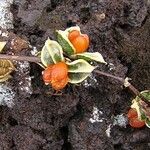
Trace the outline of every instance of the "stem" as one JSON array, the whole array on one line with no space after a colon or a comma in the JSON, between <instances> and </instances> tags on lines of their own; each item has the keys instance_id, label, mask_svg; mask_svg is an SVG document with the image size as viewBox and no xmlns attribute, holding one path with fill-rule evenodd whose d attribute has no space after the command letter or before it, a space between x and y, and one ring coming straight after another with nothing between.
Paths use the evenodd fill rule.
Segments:
<instances>
[{"instance_id":1,"label":"stem","mask_svg":"<svg viewBox=\"0 0 150 150\"><path fill-rule=\"evenodd\" d=\"M141 98L146 104L150 106L150 102L135 88L130 82L128 87L131 92L132 90L132 93L135 93L133 94ZM92 71L96 73L99 75L101 75L109 77L117 80L123 84L124 86L125 81L126 80L120 77L115 76L108 73L107 73L97 70Z\"/></svg>"},{"instance_id":2,"label":"stem","mask_svg":"<svg viewBox=\"0 0 150 150\"><path fill-rule=\"evenodd\" d=\"M112 75L108 73L107 73L97 70L92 71L100 75L102 75L108 77L113 78L123 83L123 85L125 80L123 78Z\"/></svg>"},{"instance_id":3,"label":"stem","mask_svg":"<svg viewBox=\"0 0 150 150\"><path fill-rule=\"evenodd\" d=\"M6 59L10 60L23 61L27 61L37 63L41 62L40 58L38 57L24 56L17 56L13 55L15 56L11 55L0 54L0 59Z\"/></svg>"},{"instance_id":4,"label":"stem","mask_svg":"<svg viewBox=\"0 0 150 150\"><path fill-rule=\"evenodd\" d=\"M17 61L27 61L36 63L40 63L41 61L42 60L38 57L32 56L33 57L29 56L16 56L10 55L0 54L0 59L16 60ZM97 70L92 71L96 73L99 75L101 75L112 78L119 81L120 82L124 85L125 81L126 80L120 77L115 76L108 73L107 73ZM144 97L143 96L130 82L130 85L128 87L130 90L131 91L137 96L139 96L144 102L150 106L150 102Z\"/></svg>"}]
</instances>

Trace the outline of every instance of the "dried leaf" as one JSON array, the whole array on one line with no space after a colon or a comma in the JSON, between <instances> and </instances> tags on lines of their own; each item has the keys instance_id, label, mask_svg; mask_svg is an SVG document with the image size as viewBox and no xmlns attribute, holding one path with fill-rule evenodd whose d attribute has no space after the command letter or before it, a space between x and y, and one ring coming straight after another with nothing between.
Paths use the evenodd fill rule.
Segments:
<instances>
[{"instance_id":1,"label":"dried leaf","mask_svg":"<svg viewBox=\"0 0 150 150\"><path fill-rule=\"evenodd\" d=\"M0 43L0 53L1 53L7 42L5 41L1 42Z\"/></svg>"},{"instance_id":2,"label":"dried leaf","mask_svg":"<svg viewBox=\"0 0 150 150\"><path fill-rule=\"evenodd\" d=\"M14 69L15 71L15 67L14 66L10 60L6 60L0 59L0 82L3 82L7 80L11 77L10 74Z\"/></svg>"}]
</instances>

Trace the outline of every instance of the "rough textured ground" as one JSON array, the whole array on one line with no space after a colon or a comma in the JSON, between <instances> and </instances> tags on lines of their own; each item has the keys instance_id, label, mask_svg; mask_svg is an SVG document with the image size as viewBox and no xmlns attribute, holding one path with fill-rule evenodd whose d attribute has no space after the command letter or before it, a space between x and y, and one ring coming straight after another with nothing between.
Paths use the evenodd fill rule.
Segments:
<instances>
[{"instance_id":1,"label":"rough textured ground","mask_svg":"<svg viewBox=\"0 0 150 150\"><path fill-rule=\"evenodd\" d=\"M87 87L83 85L79 86L68 85L63 91L62 96L56 96L48 94L47 92L52 92L52 88L44 86L41 76L42 69L36 64L31 63L29 72L24 68L23 72L17 72L13 74L14 78L11 81L11 85L17 93L15 99L13 108L1 106L0 111L0 150L146 150L150 149L150 133L148 128L138 129L133 129L128 126L126 128L117 126L111 127L111 133L109 138L106 132L107 128L113 124L113 116L127 112L131 103L132 96L129 91L123 88L118 82L108 78L94 75L88 82L92 85ZM127 76L132 78L132 82L139 90L150 89L150 29L149 0L92 0L28 0L16 0L11 8L14 16L14 28L13 32L22 38L30 41L31 45L36 46L39 51L48 37L55 39L54 33L55 29L62 29L78 24L83 32L89 34L91 41L89 51L99 51L104 57L106 61L113 64L113 67L100 65L99 69L123 77ZM32 89L25 93L20 88L20 81L26 82L26 78L22 75L29 75L34 77L31 81ZM92 114L95 107L99 110L99 119L96 123L91 123ZM102 17L105 12L105 18ZM25 63L23 66L29 66Z\"/></svg>"}]
</instances>

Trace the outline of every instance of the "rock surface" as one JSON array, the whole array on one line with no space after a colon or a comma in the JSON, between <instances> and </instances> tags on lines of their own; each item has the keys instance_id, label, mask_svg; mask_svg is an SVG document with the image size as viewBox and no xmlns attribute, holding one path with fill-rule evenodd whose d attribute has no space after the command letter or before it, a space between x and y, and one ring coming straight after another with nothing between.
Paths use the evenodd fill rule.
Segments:
<instances>
[{"instance_id":1,"label":"rock surface","mask_svg":"<svg viewBox=\"0 0 150 150\"><path fill-rule=\"evenodd\" d=\"M105 77L93 75L97 82L85 87L83 83L81 86L68 85L62 92L62 96L56 96L48 94L53 92L51 88L44 85L41 76L42 69L36 64L31 63L29 69L28 75L32 77L30 82L32 86L30 90L33 92L21 93L18 83L22 80L24 84L27 82L23 71L21 79L21 74L14 73L14 80L10 81L17 93L14 101L14 106L10 108L1 105L0 118L0 150L77 150L130 150L146 150L150 149L149 140L149 131L146 127L140 130L133 129L127 125L126 128L117 126L113 126L113 117L127 112L131 103L133 96L116 81ZM150 41L149 28L150 24L149 5L149 1L133 0L90 0L86 1L68 0L14 0L14 4L10 7L14 17L14 27L13 32L27 40L40 51L47 37L55 39L54 33L56 29L62 29L78 24L83 32L89 34L91 43L88 51L99 51L104 57L106 61L112 64L111 67L100 65L98 69L123 77L127 76L132 78L132 82L140 91L150 88L150 60ZM109 127L110 134L107 133ZM89 83L93 82L91 78Z\"/></svg>"}]
</instances>

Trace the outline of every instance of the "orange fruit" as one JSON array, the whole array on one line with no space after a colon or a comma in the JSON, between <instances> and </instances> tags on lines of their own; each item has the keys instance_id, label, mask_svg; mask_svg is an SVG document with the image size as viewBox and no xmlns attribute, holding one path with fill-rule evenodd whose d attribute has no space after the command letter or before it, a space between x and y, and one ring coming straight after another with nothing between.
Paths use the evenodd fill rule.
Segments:
<instances>
[{"instance_id":1,"label":"orange fruit","mask_svg":"<svg viewBox=\"0 0 150 150\"><path fill-rule=\"evenodd\" d=\"M71 42L77 37L81 34L80 33L78 30L74 30L72 31L68 34L68 38L70 42Z\"/></svg>"},{"instance_id":2,"label":"orange fruit","mask_svg":"<svg viewBox=\"0 0 150 150\"><path fill-rule=\"evenodd\" d=\"M67 85L68 81L68 69L67 65L63 62L60 62L54 65L53 66L51 72L51 82L50 82L52 86L55 90L60 90L62 89Z\"/></svg>"},{"instance_id":3,"label":"orange fruit","mask_svg":"<svg viewBox=\"0 0 150 150\"><path fill-rule=\"evenodd\" d=\"M68 36L69 41L70 41L76 50L76 53L82 53L86 51L89 46L89 38L87 34L79 34L81 33L77 30L74 30L70 32Z\"/></svg>"},{"instance_id":4,"label":"orange fruit","mask_svg":"<svg viewBox=\"0 0 150 150\"><path fill-rule=\"evenodd\" d=\"M65 77L64 79L57 81L55 81L51 82L52 88L58 91L59 90L63 89L67 84L68 82L68 77Z\"/></svg>"},{"instance_id":5,"label":"orange fruit","mask_svg":"<svg viewBox=\"0 0 150 150\"><path fill-rule=\"evenodd\" d=\"M127 114L127 116L130 120L130 118L138 117L138 115L136 109L131 108L131 110L130 108Z\"/></svg>"},{"instance_id":6,"label":"orange fruit","mask_svg":"<svg viewBox=\"0 0 150 150\"><path fill-rule=\"evenodd\" d=\"M45 83L45 84L49 84L51 80L51 74L52 66L54 65L49 65L43 72L43 79Z\"/></svg>"},{"instance_id":7,"label":"orange fruit","mask_svg":"<svg viewBox=\"0 0 150 150\"><path fill-rule=\"evenodd\" d=\"M55 81L59 81L65 78L66 76L67 78L68 73L68 69L67 65L63 62L58 62L58 63L53 65L51 73L51 79Z\"/></svg>"},{"instance_id":8,"label":"orange fruit","mask_svg":"<svg viewBox=\"0 0 150 150\"><path fill-rule=\"evenodd\" d=\"M83 35L87 42L87 49L89 47L90 39L89 41L89 36L86 34L82 34L82 37Z\"/></svg>"},{"instance_id":9,"label":"orange fruit","mask_svg":"<svg viewBox=\"0 0 150 150\"><path fill-rule=\"evenodd\" d=\"M71 42L75 49L76 49L76 53L82 53L86 51L89 46L89 39L87 37L89 36L85 35L87 36L83 35L81 35L77 37Z\"/></svg>"},{"instance_id":10,"label":"orange fruit","mask_svg":"<svg viewBox=\"0 0 150 150\"><path fill-rule=\"evenodd\" d=\"M129 123L131 127L136 128L140 128L144 126L145 126L145 121L142 121L140 120L136 117L134 118L129 119Z\"/></svg>"}]
</instances>

